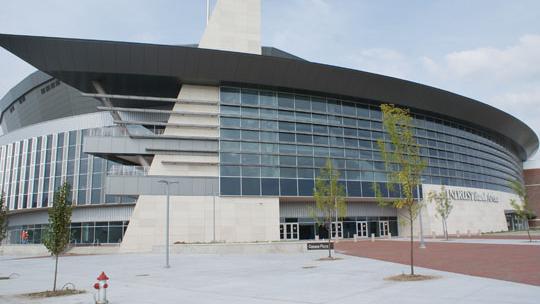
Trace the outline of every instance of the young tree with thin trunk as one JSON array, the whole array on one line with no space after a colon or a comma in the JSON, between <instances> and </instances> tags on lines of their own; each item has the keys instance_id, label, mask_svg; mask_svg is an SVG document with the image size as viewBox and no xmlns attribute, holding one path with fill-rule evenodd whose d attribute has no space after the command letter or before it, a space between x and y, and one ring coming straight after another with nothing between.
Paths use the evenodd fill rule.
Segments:
<instances>
[{"instance_id":1,"label":"young tree with thin trunk","mask_svg":"<svg viewBox=\"0 0 540 304\"><path fill-rule=\"evenodd\" d=\"M397 107L391 104L382 104L381 107L384 132L384 138L376 141L384 161L387 173L388 189L393 192L397 188L400 192L400 198L390 200L382 196L381 190L375 182L374 188L379 204L384 205L390 205L398 209L404 209L406 214L404 216L408 222L410 227L410 275L414 275L414 262L413 223L419 212L421 207L414 195L415 191L421 183L421 174L426 166L426 162L420 155L420 149L414 136L413 120L408 109Z\"/></svg>"},{"instance_id":2,"label":"young tree with thin trunk","mask_svg":"<svg viewBox=\"0 0 540 304\"><path fill-rule=\"evenodd\" d=\"M528 223L528 219L534 218L535 214L530 208L527 193L525 188L522 183L518 180L513 180L510 182L510 186L519 199L519 202L514 199L511 199L510 202L513 209L515 210L516 216L525 222L526 228L528 235L529 241L532 242L532 238L530 234L530 229Z\"/></svg>"},{"instance_id":3,"label":"young tree with thin trunk","mask_svg":"<svg viewBox=\"0 0 540 304\"><path fill-rule=\"evenodd\" d=\"M332 258L331 250L332 228L332 222L336 221L336 230L337 228L337 219L344 216L346 207L345 200L345 193L343 185L338 182L340 174L333 166L332 162L329 158L326 162L325 167L321 168L319 175L316 179L314 191L314 198L316 207L316 211L314 216L317 222L322 218L322 224L328 228L328 258Z\"/></svg>"},{"instance_id":4,"label":"young tree with thin trunk","mask_svg":"<svg viewBox=\"0 0 540 304\"><path fill-rule=\"evenodd\" d=\"M5 204L4 196L3 193L0 196L0 245L5 238L6 238L7 234L7 227L8 223L7 212L7 207Z\"/></svg>"},{"instance_id":5,"label":"young tree with thin trunk","mask_svg":"<svg viewBox=\"0 0 540 304\"><path fill-rule=\"evenodd\" d=\"M58 266L58 259L60 254L66 249L70 239L70 229L72 210L71 202L69 201L70 185L66 182L55 192L53 206L49 208L48 212L49 218L49 225L43 243L48 250L55 258L55 267L54 276L53 291L56 291L57 274Z\"/></svg>"},{"instance_id":6,"label":"young tree with thin trunk","mask_svg":"<svg viewBox=\"0 0 540 304\"><path fill-rule=\"evenodd\" d=\"M428 192L428 201L434 202L437 214L441 217L443 226L443 231L445 239L448 240L448 235L447 220L453 208L453 203L446 190L443 184L440 192L432 191Z\"/></svg>"}]
</instances>

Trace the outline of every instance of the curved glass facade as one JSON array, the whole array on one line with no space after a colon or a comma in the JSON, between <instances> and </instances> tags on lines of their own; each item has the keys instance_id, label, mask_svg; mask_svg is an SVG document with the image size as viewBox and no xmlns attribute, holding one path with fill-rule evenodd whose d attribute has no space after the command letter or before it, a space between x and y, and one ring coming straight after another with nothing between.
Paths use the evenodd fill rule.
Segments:
<instances>
[{"instance_id":1,"label":"curved glass facade","mask_svg":"<svg viewBox=\"0 0 540 304\"><path fill-rule=\"evenodd\" d=\"M84 153L82 147L83 137L96 129L86 129L52 134L20 140L0 147L0 192L3 193L9 210L46 207L50 205L55 191L65 180L72 186L72 203L78 205L112 203L136 203L137 196L120 196L104 195L104 175L116 163L102 158Z\"/></svg>"},{"instance_id":2,"label":"curved glass facade","mask_svg":"<svg viewBox=\"0 0 540 304\"><path fill-rule=\"evenodd\" d=\"M380 183L383 194L390 197L400 195L396 193L388 193L385 186L386 178L385 167L375 141L383 137L380 107L375 103L365 103L338 99L322 96L312 96L273 91L231 87L222 87L220 93L220 195L312 196L314 178L327 159L331 158L341 173L341 178L349 197L374 197L372 186L374 182ZM413 112L416 138L421 147L421 153L429 163L423 175L423 183L489 189L509 192L508 181L521 178L521 162L509 146L498 136L460 123L439 117Z\"/></svg>"}]
</instances>

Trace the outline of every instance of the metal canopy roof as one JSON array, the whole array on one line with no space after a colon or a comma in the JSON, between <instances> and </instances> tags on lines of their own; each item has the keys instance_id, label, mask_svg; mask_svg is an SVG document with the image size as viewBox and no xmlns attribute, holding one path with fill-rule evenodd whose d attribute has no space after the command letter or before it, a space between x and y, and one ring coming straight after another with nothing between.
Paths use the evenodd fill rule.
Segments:
<instances>
[{"instance_id":1,"label":"metal canopy roof","mask_svg":"<svg viewBox=\"0 0 540 304\"><path fill-rule=\"evenodd\" d=\"M0 45L17 56L39 69L84 92L95 92L91 81L98 80L109 94L121 94L175 97L182 83L207 85L238 84L329 94L344 97L396 104L457 119L503 135L515 146L524 161L537 150L539 145L538 138L531 128L511 115L484 103L443 90L412 82L376 74L333 66L286 58L197 48L192 47L47 37L0 34Z\"/></svg>"}]
</instances>

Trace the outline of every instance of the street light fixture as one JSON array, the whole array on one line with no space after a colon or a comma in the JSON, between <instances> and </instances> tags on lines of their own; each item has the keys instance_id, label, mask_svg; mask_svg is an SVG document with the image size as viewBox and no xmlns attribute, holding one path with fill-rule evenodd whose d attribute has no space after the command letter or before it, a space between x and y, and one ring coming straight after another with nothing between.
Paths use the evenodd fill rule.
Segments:
<instances>
[{"instance_id":1,"label":"street light fixture","mask_svg":"<svg viewBox=\"0 0 540 304\"><path fill-rule=\"evenodd\" d=\"M173 184L178 184L178 182L169 181L165 180L159 180L158 183L163 183L166 187L166 232L165 245L165 249L166 261L165 268L170 268L169 259L169 209L170 203L170 185Z\"/></svg>"}]
</instances>

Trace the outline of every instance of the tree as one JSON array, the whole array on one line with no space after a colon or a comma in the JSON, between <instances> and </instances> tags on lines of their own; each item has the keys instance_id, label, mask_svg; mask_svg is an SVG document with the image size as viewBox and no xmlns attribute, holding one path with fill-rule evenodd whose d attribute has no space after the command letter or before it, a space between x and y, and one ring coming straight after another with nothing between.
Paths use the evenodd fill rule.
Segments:
<instances>
[{"instance_id":1,"label":"tree","mask_svg":"<svg viewBox=\"0 0 540 304\"><path fill-rule=\"evenodd\" d=\"M59 255L66 249L70 239L70 229L72 210L71 202L69 201L70 185L66 182L55 192L54 197L53 206L49 208L48 212L49 218L49 225L43 243L48 250L55 258L55 269L54 276L53 291L56 291L57 272Z\"/></svg>"},{"instance_id":2,"label":"tree","mask_svg":"<svg viewBox=\"0 0 540 304\"><path fill-rule=\"evenodd\" d=\"M441 217L443 226L443 231L445 239L448 240L448 236L447 219L453 208L452 200L450 198L444 186L441 186L441 191L437 193L436 191L430 191L428 194L428 201L434 202L437 214Z\"/></svg>"},{"instance_id":3,"label":"tree","mask_svg":"<svg viewBox=\"0 0 540 304\"><path fill-rule=\"evenodd\" d=\"M316 208L317 212L314 216L317 221L322 217L322 224L328 227L328 257L332 259L331 249L332 227L332 222L336 220L336 230L337 228L337 219L344 216L346 207L345 202L345 193L343 185L338 182L340 174L333 166L332 162L329 158L326 162L325 167L321 168L319 175L316 179L314 193L314 199L316 203Z\"/></svg>"},{"instance_id":4,"label":"tree","mask_svg":"<svg viewBox=\"0 0 540 304\"><path fill-rule=\"evenodd\" d=\"M514 199L511 199L510 202L513 209L515 210L516 216L525 222L528 235L530 243L532 240L530 233L530 229L528 223L528 219L534 218L535 214L530 208L527 193L525 188L521 182L518 179L510 181L510 186L519 199L519 202Z\"/></svg>"},{"instance_id":5,"label":"tree","mask_svg":"<svg viewBox=\"0 0 540 304\"><path fill-rule=\"evenodd\" d=\"M5 204L4 196L3 193L0 196L0 245L7 235L7 227L8 223L7 212L7 207Z\"/></svg>"},{"instance_id":6,"label":"tree","mask_svg":"<svg viewBox=\"0 0 540 304\"><path fill-rule=\"evenodd\" d=\"M412 118L408 109L400 108L390 104L382 104L381 106L384 131L385 131L384 138L376 141L384 161L387 173L388 189L393 192L398 187L400 191L400 198L391 200L382 197L381 190L375 182L374 188L379 204L384 206L390 205L398 209L403 209L407 212L404 216L409 223L410 227L410 275L414 275L413 222L421 208L414 195L415 189L418 189L421 182L421 174L426 166L425 160L420 155L420 149L414 137L414 133L412 123Z\"/></svg>"}]
</instances>

